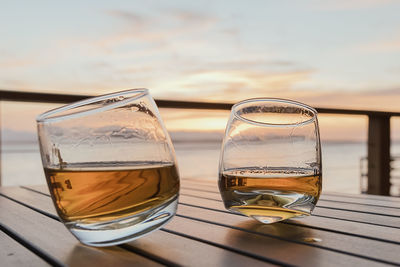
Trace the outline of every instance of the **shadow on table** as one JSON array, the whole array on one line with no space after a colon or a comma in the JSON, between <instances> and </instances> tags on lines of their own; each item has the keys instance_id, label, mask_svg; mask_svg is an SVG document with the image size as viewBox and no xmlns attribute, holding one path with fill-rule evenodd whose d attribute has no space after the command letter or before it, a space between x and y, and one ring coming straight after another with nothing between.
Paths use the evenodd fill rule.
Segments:
<instances>
[{"instance_id":1,"label":"shadow on table","mask_svg":"<svg viewBox=\"0 0 400 267\"><path fill-rule=\"evenodd\" d=\"M247 232L256 233L265 236L282 239L293 241L308 242L318 242L323 241L317 235L313 233L314 231L307 227L302 227L302 225L306 226L307 225L298 220L291 220L287 222L296 222L296 225L290 224L284 222L280 222L271 224L263 224L257 221L248 219L250 220L233 226L244 229Z\"/></svg>"},{"instance_id":2,"label":"shadow on table","mask_svg":"<svg viewBox=\"0 0 400 267\"><path fill-rule=\"evenodd\" d=\"M318 237L313 235L313 230L306 227L301 227L301 223L293 225L284 223L265 224L252 220L233 225L244 230L232 229L224 241L230 246L242 251L248 255L252 255L264 261L279 264L290 264L309 261L314 263L321 260L321 256L320 251L305 244L319 241Z\"/></svg>"},{"instance_id":3,"label":"shadow on table","mask_svg":"<svg viewBox=\"0 0 400 267\"><path fill-rule=\"evenodd\" d=\"M85 264L97 263L99 267L100 266L104 266L137 265L139 266L144 263L141 259L142 257L138 255L131 253L127 256L118 246L104 247L91 247L80 244L78 244L72 250L67 257L65 261L67 266L85 266Z\"/></svg>"}]
</instances>

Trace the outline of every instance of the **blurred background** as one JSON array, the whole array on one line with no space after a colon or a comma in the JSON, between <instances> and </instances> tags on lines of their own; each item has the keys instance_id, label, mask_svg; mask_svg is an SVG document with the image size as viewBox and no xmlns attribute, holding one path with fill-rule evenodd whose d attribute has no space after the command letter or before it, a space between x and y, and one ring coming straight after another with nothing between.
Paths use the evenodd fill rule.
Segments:
<instances>
[{"instance_id":1,"label":"blurred background","mask_svg":"<svg viewBox=\"0 0 400 267\"><path fill-rule=\"evenodd\" d=\"M125 0L107 1L15 1L3 0L0 12L0 90L97 95L132 88L148 88L155 99L179 100L234 103L251 97L274 97L292 99L315 107L393 111L400 112L400 2L387 0L283 1L129 1ZM216 180L220 146L229 111L166 109L159 110L174 142L182 178ZM355 193L360 192L361 176L363 172L362 158L367 156L367 143L368 117L360 115L337 115L319 114L322 143L324 190ZM35 116L60 104L26 103L2 101L0 105L2 181L2 185L45 184L36 138ZM392 117L391 122L391 152L393 156L400 155L400 117ZM205 166L200 174L196 169L200 161Z\"/></svg>"}]
</instances>

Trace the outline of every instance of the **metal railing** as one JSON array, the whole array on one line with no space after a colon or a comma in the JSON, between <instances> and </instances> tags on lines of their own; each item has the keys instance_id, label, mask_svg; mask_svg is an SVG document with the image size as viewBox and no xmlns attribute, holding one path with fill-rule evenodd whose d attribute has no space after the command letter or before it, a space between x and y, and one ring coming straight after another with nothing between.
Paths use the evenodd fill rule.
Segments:
<instances>
[{"instance_id":1,"label":"metal railing","mask_svg":"<svg viewBox=\"0 0 400 267\"><path fill-rule=\"evenodd\" d=\"M368 116L369 121L368 126L368 186L367 193L371 194L386 195L390 195L390 118L394 116L400 116L400 112L390 112L363 110L325 108L317 107L316 109L319 113L349 115L361 115ZM0 101L32 102L49 103L68 103L84 99L93 95L80 95L27 92L0 90ZM219 103L169 100L155 100L159 108L199 109L226 110L230 110L233 104L231 103ZM0 186L1 184L1 176L0 178Z\"/></svg>"},{"instance_id":2,"label":"metal railing","mask_svg":"<svg viewBox=\"0 0 400 267\"><path fill-rule=\"evenodd\" d=\"M390 192L392 196L400 196L400 155L395 155L397 156L391 156L390 159L390 183L391 185ZM366 157L361 157L360 160L360 192L365 193L369 192L368 191L368 158Z\"/></svg>"}]
</instances>

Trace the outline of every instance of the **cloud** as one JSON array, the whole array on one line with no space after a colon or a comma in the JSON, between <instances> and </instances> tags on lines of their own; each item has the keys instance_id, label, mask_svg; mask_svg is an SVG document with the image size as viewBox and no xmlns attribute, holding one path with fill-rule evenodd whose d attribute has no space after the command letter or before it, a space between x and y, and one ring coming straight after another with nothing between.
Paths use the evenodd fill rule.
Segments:
<instances>
[{"instance_id":1,"label":"cloud","mask_svg":"<svg viewBox=\"0 0 400 267\"><path fill-rule=\"evenodd\" d=\"M105 13L111 16L125 20L130 24L133 24L143 26L147 25L149 22L143 15L135 14L137 13L121 10L107 10Z\"/></svg>"},{"instance_id":2,"label":"cloud","mask_svg":"<svg viewBox=\"0 0 400 267\"><path fill-rule=\"evenodd\" d=\"M33 90L34 92L34 86L30 83L22 79L3 78L2 80L1 78L1 89L10 90L21 90L28 91Z\"/></svg>"},{"instance_id":3,"label":"cloud","mask_svg":"<svg viewBox=\"0 0 400 267\"><path fill-rule=\"evenodd\" d=\"M168 9L170 10L166 10L166 14L168 14L173 17L182 21L183 23L188 24L204 24L215 23L219 20L217 18L208 14L204 14L204 13L186 10L178 9Z\"/></svg>"},{"instance_id":4,"label":"cloud","mask_svg":"<svg viewBox=\"0 0 400 267\"><path fill-rule=\"evenodd\" d=\"M105 13L115 18L123 20L125 24L114 33L102 40L99 44L106 45L114 45L126 41L134 41L166 43L174 38L188 34L194 34L197 32L206 30L218 21L216 18L199 12L176 9L170 9L152 13L152 15L144 15L129 11L117 10L108 10Z\"/></svg>"},{"instance_id":5,"label":"cloud","mask_svg":"<svg viewBox=\"0 0 400 267\"><path fill-rule=\"evenodd\" d=\"M149 13L114 9L103 11L106 16L104 20L113 27L92 34L80 35L65 35L60 39L55 39L44 48L42 47L31 55L25 55L25 60L11 59L0 62L4 69L18 68L18 72L14 70L3 72L0 78L7 78L9 80L24 80L41 88L50 88L58 90L74 90L81 88L106 88L141 86L149 87L158 79L163 80L165 76L179 78L182 71L196 65L206 64L205 58L198 55L212 52L221 54L219 47L225 47L230 37L220 37L219 31L218 18L198 11L191 11L178 9L158 10ZM2 80L3 85L18 84L14 82L6 83ZM30 56L38 61L30 61ZM42 76L43 71L49 74ZM35 68L28 67L35 64Z\"/></svg>"},{"instance_id":6,"label":"cloud","mask_svg":"<svg viewBox=\"0 0 400 267\"><path fill-rule=\"evenodd\" d=\"M263 59L260 58L256 59L249 59L235 60L213 61L208 61L200 65L195 65L193 69L193 67L185 70L184 75L191 75L201 73L224 70L231 70L229 71L238 70L269 70L267 71L276 70L290 70L296 68L302 68L304 67L295 62L287 60L275 60Z\"/></svg>"},{"instance_id":7,"label":"cloud","mask_svg":"<svg viewBox=\"0 0 400 267\"><path fill-rule=\"evenodd\" d=\"M371 90L363 91L362 93L367 96L393 96L400 97L400 88L387 88L389 89L375 90Z\"/></svg>"},{"instance_id":8,"label":"cloud","mask_svg":"<svg viewBox=\"0 0 400 267\"><path fill-rule=\"evenodd\" d=\"M357 47L358 50L364 52L371 53L383 53L381 52L387 53L400 52L400 38L396 38L398 39L387 40L377 41L364 44L361 45Z\"/></svg>"},{"instance_id":9,"label":"cloud","mask_svg":"<svg viewBox=\"0 0 400 267\"><path fill-rule=\"evenodd\" d=\"M18 68L31 66L39 64L38 55L33 53L32 54L28 53L18 53L14 51L10 50L6 50L0 49L0 66L3 70L4 72L4 69L14 68Z\"/></svg>"},{"instance_id":10,"label":"cloud","mask_svg":"<svg viewBox=\"0 0 400 267\"><path fill-rule=\"evenodd\" d=\"M387 5L391 3L392 3L396 2L392 0L332 0L328 1L324 0L315 0L311 2L311 5L314 10L315 9L325 11L337 11L354 10L371 8L375 8Z\"/></svg>"},{"instance_id":11,"label":"cloud","mask_svg":"<svg viewBox=\"0 0 400 267\"><path fill-rule=\"evenodd\" d=\"M180 96L206 100L220 101L224 102L228 101L237 101L245 98L261 96L271 94L280 94L287 91L290 91L294 84L303 81L308 80L313 71L309 69L299 70L289 70L276 72L265 70L244 68L240 70L227 69L202 71L195 72L193 71L189 74L182 75L179 79L161 81L160 86L164 85L166 87L181 93Z\"/></svg>"},{"instance_id":12,"label":"cloud","mask_svg":"<svg viewBox=\"0 0 400 267\"><path fill-rule=\"evenodd\" d=\"M248 61L240 70L240 64L236 65L226 61L226 65L221 62L215 65L211 64L209 70L204 69L194 70L193 69L183 73L179 76L165 79L158 81L154 84L154 88L168 88L168 94L163 94L160 89L160 96L167 98L193 99L206 101L227 102L236 102L247 98L258 97L271 97L284 98L296 100L318 107L323 107L376 110L399 111L398 102L400 98L400 86L366 90L326 89L317 89L313 80L313 75L319 70L300 66L292 62L288 64L286 69L276 70L266 67L259 62ZM310 85L309 89L303 86L297 86L306 84ZM222 67L219 70L216 66ZM233 68L228 68L230 64Z\"/></svg>"},{"instance_id":13,"label":"cloud","mask_svg":"<svg viewBox=\"0 0 400 267\"><path fill-rule=\"evenodd\" d=\"M15 68L24 67L36 64L37 62L36 60L32 59L19 59L15 58L17 59L0 60L0 67L3 68Z\"/></svg>"},{"instance_id":14,"label":"cloud","mask_svg":"<svg viewBox=\"0 0 400 267\"><path fill-rule=\"evenodd\" d=\"M292 95L297 96L299 100L314 106L319 107L345 108L350 109L382 110L383 111L399 111L398 104L400 97L400 85L399 88L391 88L371 90L353 91L329 91L317 92L314 90L304 90Z\"/></svg>"},{"instance_id":15,"label":"cloud","mask_svg":"<svg viewBox=\"0 0 400 267\"><path fill-rule=\"evenodd\" d=\"M175 20L181 22L186 25L201 24L213 23L217 21L216 17L211 16L200 12L191 10L175 9L166 9L157 11L155 10L152 16L148 15L143 15L130 11L114 9L105 11L105 13L113 17L125 20L125 21L131 25L134 24L144 26L148 26L154 24L158 24L159 27L161 24L170 23Z\"/></svg>"}]
</instances>

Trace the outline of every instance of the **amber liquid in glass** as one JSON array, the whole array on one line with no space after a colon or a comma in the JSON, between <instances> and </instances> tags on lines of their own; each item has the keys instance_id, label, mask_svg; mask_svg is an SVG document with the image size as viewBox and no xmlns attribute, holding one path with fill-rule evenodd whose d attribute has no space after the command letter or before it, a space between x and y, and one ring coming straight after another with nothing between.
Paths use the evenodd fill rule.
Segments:
<instances>
[{"instance_id":1,"label":"amber liquid in glass","mask_svg":"<svg viewBox=\"0 0 400 267\"><path fill-rule=\"evenodd\" d=\"M57 211L62 220L66 222L78 222L82 224L90 224L111 221L136 215L146 212L171 201L176 200L179 190L179 179L177 171L174 165L160 166L150 166L120 167L112 169L112 167L104 168L75 168L52 169L46 168L45 173Z\"/></svg>"},{"instance_id":2,"label":"amber liquid in glass","mask_svg":"<svg viewBox=\"0 0 400 267\"><path fill-rule=\"evenodd\" d=\"M317 173L311 174L301 174L286 170L272 172L247 169L225 171L220 175L219 184L222 197L226 208L234 212L240 213L256 219L264 223L270 223L283 220L294 217L300 217L306 215L310 215L316 204L321 191L321 174Z\"/></svg>"}]
</instances>

